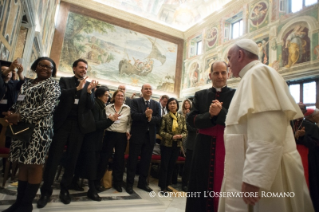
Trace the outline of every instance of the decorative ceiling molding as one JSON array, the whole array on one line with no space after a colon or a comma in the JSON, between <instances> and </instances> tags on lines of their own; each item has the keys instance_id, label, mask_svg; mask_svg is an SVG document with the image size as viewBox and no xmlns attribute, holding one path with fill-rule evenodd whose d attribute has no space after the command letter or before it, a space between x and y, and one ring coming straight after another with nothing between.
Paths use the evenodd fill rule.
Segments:
<instances>
[{"instance_id":1,"label":"decorative ceiling molding","mask_svg":"<svg viewBox=\"0 0 319 212\"><path fill-rule=\"evenodd\" d=\"M70 0L62 0L62 2L65 2L76 5L80 7L84 7L88 9L112 16L120 19L134 23L138 23L139 25L165 33L178 38L184 39L184 33L181 31L175 29L155 22L124 11L111 7L105 5L97 2L85 0L76 0L78 1Z\"/></svg>"}]
</instances>

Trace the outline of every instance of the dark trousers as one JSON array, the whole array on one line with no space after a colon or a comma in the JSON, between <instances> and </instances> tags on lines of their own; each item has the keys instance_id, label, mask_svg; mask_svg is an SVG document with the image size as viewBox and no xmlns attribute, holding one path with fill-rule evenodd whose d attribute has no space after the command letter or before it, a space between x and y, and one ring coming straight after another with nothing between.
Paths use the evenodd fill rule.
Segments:
<instances>
[{"instance_id":1,"label":"dark trousers","mask_svg":"<svg viewBox=\"0 0 319 212\"><path fill-rule=\"evenodd\" d=\"M100 159L97 171L97 176L98 180L102 179L107 168L108 162L111 157L113 152L113 148L115 148L115 152L113 160L113 181L114 185L119 185L123 182L124 166L125 161L124 156L127 144L127 140L126 133L120 133L108 131L106 131L105 134L103 144L102 151L100 155Z\"/></svg>"},{"instance_id":2,"label":"dark trousers","mask_svg":"<svg viewBox=\"0 0 319 212\"><path fill-rule=\"evenodd\" d=\"M150 164L155 141L151 141L150 138L149 133L147 133L140 139L143 139L143 143L134 143L130 142L129 149L129 154L127 170L127 185L131 185L131 187L134 183L134 180L138 158L139 154L141 156L140 163L140 169L139 174L140 172L139 178L138 185L142 186L147 185L147 181L146 181L148 174Z\"/></svg>"},{"instance_id":3,"label":"dark trousers","mask_svg":"<svg viewBox=\"0 0 319 212\"><path fill-rule=\"evenodd\" d=\"M188 186L188 181L189 181L191 165L193 153L193 150L187 149L185 154L186 154L185 162L182 178L182 186Z\"/></svg>"},{"instance_id":4,"label":"dark trousers","mask_svg":"<svg viewBox=\"0 0 319 212\"><path fill-rule=\"evenodd\" d=\"M72 182L73 175L75 170L76 164L83 140L84 135L79 128L77 121L73 120L66 120L64 124L55 132L51 146L49 151L49 155L44 172L43 177L43 184L41 188L41 194L52 194L52 187L57 169L57 168L60 163L64 148L67 146L66 159L66 163L63 177L61 183L61 188L68 189L68 187Z\"/></svg>"},{"instance_id":5,"label":"dark trousers","mask_svg":"<svg viewBox=\"0 0 319 212\"><path fill-rule=\"evenodd\" d=\"M160 186L161 190L165 190L166 188L169 184L172 178L174 167L180 152L180 147L172 146L174 147L168 147L161 145L161 163L160 167L159 184L159 188Z\"/></svg>"}]
</instances>

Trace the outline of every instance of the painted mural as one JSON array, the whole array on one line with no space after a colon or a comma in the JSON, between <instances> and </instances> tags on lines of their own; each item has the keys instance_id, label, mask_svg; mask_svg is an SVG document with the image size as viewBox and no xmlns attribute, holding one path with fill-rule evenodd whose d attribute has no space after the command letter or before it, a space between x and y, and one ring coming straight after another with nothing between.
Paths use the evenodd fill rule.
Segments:
<instances>
[{"instance_id":1,"label":"painted mural","mask_svg":"<svg viewBox=\"0 0 319 212\"><path fill-rule=\"evenodd\" d=\"M282 54L283 66L287 68L289 68L296 64L305 62L310 61L310 37L309 39L308 33L309 29L305 26L301 24L296 24L298 25L294 25L294 28L290 30L284 35L283 40L284 42L282 48Z\"/></svg>"},{"instance_id":2,"label":"painted mural","mask_svg":"<svg viewBox=\"0 0 319 212\"><path fill-rule=\"evenodd\" d=\"M259 2L253 6L252 7L249 18L249 22L251 26L250 29L250 31L257 29L265 25L266 24L268 24L267 18L268 10L268 3L264 1L261 1Z\"/></svg>"},{"instance_id":3,"label":"painted mural","mask_svg":"<svg viewBox=\"0 0 319 212\"><path fill-rule=\"evenodd\" d=\"M208 48L210 48L214 47L217 42L218 38L218 28L216 27L210 27L212 28L208 28L206 32L206 44Z\"/></svg>"},{"instance_id":4,"label":"painted mural","mask_svg":"<svg viewBox=\"0 0 319 212\"><path fill-rule=\"evenodd\" d=\"M266 38L256 41L256 43L258 46L258 51L259 49L258 56L260 61L264 64L268 65L269 63L269 38Z\"/></svg>"},{"instance_id":5,"label":"painted mural","mask_svg":"<svg viewBox=\"0 0 319 212\"><path fill-rule=\"evenodd\" d=\"M62 50L60 62L59 73L72 73L71 65L73 61L79 58L83 58L89 62L88 76L98 79L127 84L135 86L140 86L146 83L151 83L156 89L168 92L174 92L175 73L176 68L177 48L176 44L120 27L85 16L70 12L69 14Z\"/></svg>"}]
</instances>

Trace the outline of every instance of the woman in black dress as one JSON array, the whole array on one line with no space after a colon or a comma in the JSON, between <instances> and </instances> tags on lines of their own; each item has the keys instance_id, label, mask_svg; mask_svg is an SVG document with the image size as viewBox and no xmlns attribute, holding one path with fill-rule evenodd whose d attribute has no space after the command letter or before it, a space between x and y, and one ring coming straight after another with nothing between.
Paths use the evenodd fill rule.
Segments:
<instances>
[{"instance_id":1,"label":"woman in black dress","mask_svg":"<svg viewBox=\"0 0 319 212\"><path fill-rule=\"evenodd\" d=\"M8 123L13 124L17 124L21 121L27 122L35 125L34 131L31 137L31 141L27 144L19 140L13 139L10 149L10 162L19 162L19 169L17 195L16 202L4 212L28 212L33 210L32 202L36 194L42 179L43 165L48 151L52 141L53 131L53 112L58 99L60 95L60 87L57 81L52 78L56 72L56 66L53 60L47 57L40 57L32 64L31 69L36 72L37 78L33 80L31 79L25 79L25 82L22 86L18 97L18 101L12 106L8 112L4 114Z\"/></svg>"},{"instance_id":2,"label":"woman in black dress","mask_svg":"<svg viewBox=\"0 0 319 212\"><path fill-rule=\"evenodd\" d=\"M81 166L79 176L82 178L88 179L89 183L89 189L87 193L87 197L95 201L102 201L97 192L100 186L100 179L97 179L96 174L100 156L100 152L102 148L104 130L110 126L118 119L118 115L106 116L105 108L109 97L109 89L104 86L98 88L95 92L95 104L92 110L95 121L96 127L96 131L86 134L84 138L81 150L81 156L78 162Z\"/></svg>"}]
</instances>

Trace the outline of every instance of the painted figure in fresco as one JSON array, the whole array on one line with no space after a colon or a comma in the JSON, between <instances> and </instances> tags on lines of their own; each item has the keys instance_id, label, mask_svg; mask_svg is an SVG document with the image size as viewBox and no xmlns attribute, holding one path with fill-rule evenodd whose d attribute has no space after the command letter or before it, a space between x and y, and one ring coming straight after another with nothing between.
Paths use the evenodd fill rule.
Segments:
<instances>
[{"instance_id":1,"label":"painted figure in fresco","mask_svg":"<svg viewBox=\"0 0 319 212\"><path fill-rule=\"evenodd\" d=\"M288 64L284 67L289 68L295 64L295 63L300 62L302 57L305 52L305 47L307 44L306 40L303 40L306 34L303 30L305 29L301 25L297 25L294 29L288 36L286 40L285 47L287 50L288 48Z\"/></svg>"},{"instance_id":2,"label":"painted figure in fresco","mask_svg":"<svg viewBox=\"0 0 319 212\"><path fill-rule=\"evenodd\" d=\"M253 10L252 15L251 13L250 20L252 21L253 25L257 25L257 26L262 23L267 13L268 9L266 5L264 4L266 3L261 3L257 5L256 5Z\"/></svg>"},{"instance_id":3,"label":"painted figure in fresco","mask_svg":"<svg viewBox=\"0 0 319 212\"><path fill-rule=\"evenodd\" d=\"M218 33L216 28L215 27L210 30L209 31L207 35L207 42L208 46L212 46L215 45L217 39L217 35Z\"/></svg>"},{"instance_id":4,"label":"painted figure in fresco","mask_svg":"<svg viewBox=\"0 0 319 212\"><path fill-rule=\"evenodd\" d=\"M199 77L199 64L197 63L193 63L192 66L190 73L189 80L190 78L190 87L195 87L197 85Z\"/></svg>"},{"instance_id":5,"label":"painted figure in fresco","mask_svg":"<svg viewBox=\"0 0 319 212\"><path fill-rule=\"evenodd\" d=\"M319 45L317 45L314 49L314 53L317 57L318 60L319 58Z\"/></svg>"},{"instance_id":6,"label":"painted figure in fresco","mask_svg":"<svg viewBox=\"0 0 319 212\"><path fill-rule=\"evenodd\" d=\"M259 60L264 64L268 64L268 60L267 47L269 41L263 40L257 44L258 46L259 54L258 52Z\"/></svg>"}]
</instances>

